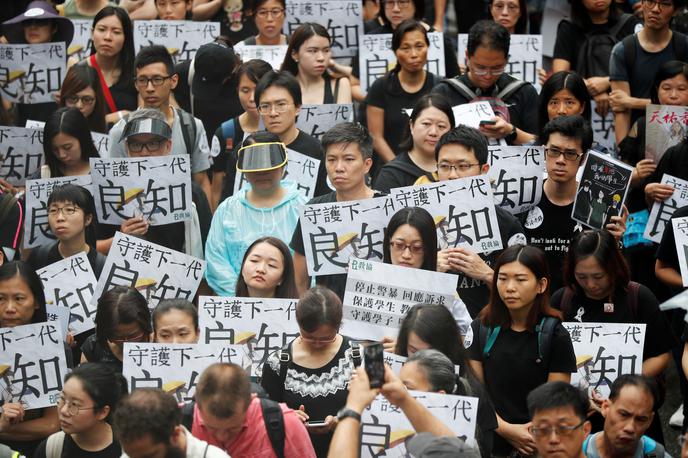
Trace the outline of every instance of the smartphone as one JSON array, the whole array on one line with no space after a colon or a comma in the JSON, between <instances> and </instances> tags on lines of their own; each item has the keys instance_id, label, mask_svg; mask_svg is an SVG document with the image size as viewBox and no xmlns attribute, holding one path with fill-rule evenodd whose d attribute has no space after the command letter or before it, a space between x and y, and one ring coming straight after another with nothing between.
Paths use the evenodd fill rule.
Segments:
<instances>
[{"instance_id":1,"label":"smartphone","mask_svg":"<svg viewBox=\"0 0 688 458\"><path fill-rule=\"evenodd\" d=\"M384 383L384 362L383 358L384 348L382 343L372 343L364 346L363 356L364 368L369 379L370 388L380 388Z\"/></svg>"},{"instance_id":2,"label":"smartphone","mask_svg":"<svg viewBox=\"0 0 688 458\"><path fill-rule=\"evenodd\" d=\"M496 123L496 121L494 120L480 120L479 124L480 126L487 125L495 125Z\"/></svg>"},{"instance_id":3,"label":"smartphone","mask_svg":"<svg viewBox=\"0 0 688 458\"><path fill-rule=\"evenodd\" d=\"M326 422L323 420L310 420L305 423L305 424L307 428L316 428L326 426Z\"/></svg>"}]
</instances>

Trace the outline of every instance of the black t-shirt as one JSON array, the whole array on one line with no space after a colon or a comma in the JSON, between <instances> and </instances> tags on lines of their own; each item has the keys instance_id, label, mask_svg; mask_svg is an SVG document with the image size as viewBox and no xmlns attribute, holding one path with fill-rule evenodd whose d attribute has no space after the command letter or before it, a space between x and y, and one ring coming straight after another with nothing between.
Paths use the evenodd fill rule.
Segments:
<instances>
[{"instance_id":1,"label":"black t-shirt","mask_svg":"<svg viewBox=\"0 0 688 458\"><path fill-rule=\"evenodd\" d=\"M70 458L74 457L85 458L119 458L122 454L121 448L118 442L114 441L104 449L95 452L91 451L87 451L80 448L73 439L70 434L66 434L65 437L60 458ZM46 452L47 439L45 439L37 448L33 456L35 458L47 458Z\"/></svg>"},{"instance_id":2,"label":"black t-shirt","mask_svg":"<svg viewBox=\"0 0 688 458\"><path fill-rule=\"evenodd\" d=\"M510 328L501 329L488 357L483 357L484 342L479 342L480 326L477 319L472 323L473 339L468 350L468 358L482 362L485 385L499 416L509 423L524 424L530 421L526 401L527 395L535 388L546 382L550 373L570 373L576 371L576 360L570 335L562 325L558 324L554 330L551 343L549 366L545 367L536 362L538 355L538 335L533 331L514 331ZM509 454L511 447L500 435L495 435L494 454Z\"/></svg>"},{"instance_id":3,"label":"black t-shirt","mask_svg":"<svg viewBox=\"0 0 688 458\"><path fill-rule=\"evenodd\" d=\"M24 127L27 120L32 120L46 122L49 116L59 108L55 102L44 102L46 103L27 104L19 103L15 104L15 108L14 125Z\"/></svg>"},{"instance_id":4,"label":"black t-shirt","mask_svg":"<svg viewBox=\"0 0 688 458\"><path fill-rule=\"evenodd\" d=\"M530 84L526 84L518 89L503 101L508 107L510 122L518 128L529 133L536 133L538 129L537 118L538 120L537 107L537 103L538 95L534 87ZM497 81L494 87L483 90L479 90L470 80L467 74L458 77L459 80L465 84L480 97L494 97L504 88L510 83L517 80L509 75L503 74ZM446 97L451 106L455 106L471 102L464 94L459 92L449 82L441 82L431 92L440 94Z\"/></svg>"},{"instance_id":5,"label":"black t-shirt","mask_svg":"<svg viewBox=\"0 0 688 458\"><path fill-rule=\"evenodd\" d=\"M376 80L369 89L366 99L367 105L384 109L384 136L385 140L393 152L397 154L404 131L409 122L409 118L404 110L413 108L418 100L425 94L429 94L438 82L439 78L431 73L427 73L423 87L415 93L410 93L404 90L399 80L397 72L393 71Z\"/></svg>"},{"instance_id":6,"label":"black t-shirt","mask_svg":"<svg viewBox=\"0 0 688 458\"><path fill-rule=\"evenodd\" d=\"M49 250L45 259L39 259L39 252L42 251L42 247L31 250L27 263L31 266L32 270L37 271L49 265L64 259L60 253L58 247L58 242L56 241L50 244ZM96 278L99 278L105 261L105 256L91 248L87 254L87 258Z\"/></svg>"},{"instance_id":7,"label":"black t-shirt","mask_svg":"<svg viewBox=\"0 0 688 458\"><path fill-rule=\"evenodd\" d=\"M319 140L300 130L295 140L291 143L287 145L287 148L295 151L320 161L320 166L318 172L318 176L314 195L319 196L330 192L330 188L327 184L327 174L325 164L325 159L323 150Z\"/></svg>"},{"instance_id":8,"label":"black t-shirt","mask_svg":"<svg viewBox=\"0 0 688 458\"><path fill-rule=\"evenodd\" d=\"M671 267L680 273L681 270L675 241L675 237L672 223L668 222L665 226L661 241L657 249L656 255L656 259L661 261L668 266ZM684 206L676 210L672 215L671 220L682 217L688 216L688 206ZM681 292L685 288L671 288L672 296Z\"/></svg>"},{"instance_id":9,"label":"black t-shirt","mask_svg":"<svg viewBox=\"0 0 688 458\"><path fill-rule=\"evenodd\" d=\"M220 34L231 39L232 43L236 44L249 37L257 34L258 32L252 17L248 15L250 4L248 0L244 1L240 0L234 0L232 6L226 6L232 9L232 12L225 11L225 7L221 7L211 19L211 21L220 22ZM223 5L228 4L226 1Z\"/></svg>"},{"instance_id":10,"label":"black t-shirt","mask_svg":"<svg viewBox=\"0 0 688 458\"><path fill-rule=\"evenodd\" d=\"M478 398L478 406L476 414L476 429L475 436L482 456L487 457L492 455L495 432L498 426L498 423L494 406L485 388L476 377L471 376L463 378L463 382L457 384L457 389L454 394L465 396L469 396ZM470 391L466 390L464 382L468 383Z\"/></svg>"},{"instance_id":11,"label":"black t-shirt","mask_svg":"<svg viewBox=\"0 0 688 458\"><path fill-rule=\"evenodd\" d=\"M628 290L618 287L613 297L614 309L612 313L604 313L604 303L609 300L596 300L589 298L584 294L575 293L567 309L563 311L565 321L570 321L612 323L646 323L646 334L643 353L644 360L670 351L675 344L673 334L665 317L659 309L659 302L653 293L642 284L638 291L635 317L629 306ZM561 288L552 295L551 304L554 308L561 309L561 304L565 289Z\"/></svg>"},{"instance_id":12,"label":"black t-shirt","mask_svg":"<svg viewBox=\"0 0 688 458\"><path fill-rule=\"evenodd\" d=\"M117 110L124 110L133 111L137 109L138 105L138 93L135 88L132 79L120 77L120 81L109 87L111 94Z\"/></svg>"},{"instance_id":13,"label":"black t-shirt","mask_svg":"<svg viewBox=\"0 0 688 458\"><path fill-rule=\"evenodd\" d=\"M542 197L540 203L526 215L522 215L521 219L529 245L536 246L544 251L549 264L551 280L550 291L555 291L563 286L563 275L562 268L571 239L576 232L578 224L571 218L573 203L563 206L553 204L547 197L543 189Z\"/></svg>"},{"instance_id":14,"label":"black t-shirt","mask_svg":"<svg viewBox=\"0 0 688 458\"><path fill-rule=\"evenodd\" d=\"M397 155L394 159L383 166L377 176L374 183L374 188L388 194L391 189L413 185L417 179L424 175L429 173L417 166L410 157L409 153L405 151Z\"/></svg>"},{"instance_id":15,"label":"black t-shirt","mask_svg":"<svg viewBox=\"0 0 688 458\"><path fill-rule=\"evenodd\" d=\"M81 346L81 350L88 362L97 362L109 366L114 371L121 374L123 370L123 362L118 359L112 352L108 346L103 346L98 342L96 334L91 334Z\"/></svg>"}]
</instances>

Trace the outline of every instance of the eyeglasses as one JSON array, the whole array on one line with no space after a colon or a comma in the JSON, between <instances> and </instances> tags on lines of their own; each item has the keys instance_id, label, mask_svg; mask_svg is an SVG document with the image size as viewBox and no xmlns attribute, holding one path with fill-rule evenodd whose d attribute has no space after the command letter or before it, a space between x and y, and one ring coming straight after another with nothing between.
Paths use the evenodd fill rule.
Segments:
<instances>
[{"instance_id":1,"label":"eyeglasses","mask_svg":"<svg viewBox=\"0 0 688 458\"><path fill-rule=\"evenodd\" d=\"M67 404L67 411L70 416L77 416L81 410L92 410L96 408L96 406L86 407L81 407L77 404L72 401L66 401L63 396L60 395L57 400L56 403L58 410L62 410L62 408Z\"/></svg>"},{"instance_id":2,"label":"eyeglasses","mask_svg":"<svg viewBox=\"0 0 688 458\"><path fill-rule=\"evenodd\" d=\"M78 206L74 206L56 207L51 206L48 210L48 216L57 216L60 212L65 216L69 217L74 215L79 208Z\"/></svg>"},{"instance_id":3,"label":"eyeglasses","mask_svg":"<svg viewBox=\"0 0 688 458\"><path fill-rule=\"evenodd\" d=\"M424 252L424 247L421 243L411 244L407 244L400 240L391 240L390 243L390 248L402 254L408 248L412 254L419 254Z\"/></svg>"},{"instance_id":4,"label":"eyeglasses","mask_svg":"<svg viewBox=\"0 0 688 458\"><path fill-rule=\"evenodd\" d=\"M574 150L562 150L556 147L546 147L544 148L546 155L552 158L557 158L563 154L565 159L569 161L576 161L583 155Z\"/></svg>"},{"instance_id":5,"label":"eyeglasses","mask_svg":"<svg viewBox=\"0 0 688 458\"><path fill-rule=\"evenodd\" d=\"M519 11L519 6L518 4L510 3L504 3L501 2L497 3L493 3L491 8L498 11L502 11L505 7L509 13L514 13L518 11Z\"/></svg>"},{"instance_id":6,"label":"eyeglasses","mask_svg":"<svg viewBox=\"0 0 688 458\"><path fill-rule=\"evenodd\" d=\"M499 67L491 68L485 67L481 65L469 63L469 69L474 75L481 76L489 75L494 76L499 76L503 74L505 70L506 65Z\"/></svg>"},{"instance_id":7,"label":"eyeglasses","mask_svg":"<svg viewBox=\"0 0 688 458\"><path fill-rule=\"evenodd\" d=\"M164 140L155 140L144 143L134 141L130 142L127 142L128 150L135 153L142 152L144 148L149 152L154 152L160 149L162 144L163 144Z\"/></svg>"},{"instance_id":8,"label":"eyeglasses","mask_svg":"<svg viewBox=\"0 0 688 458\"><path fill-rule=\"evenodd\" d=\"M301 333L300 332L300 337L302 341L309 343L322 344L331 343L335 341L337 337L338 334L336 332L332 337L324 338L314 338L306 337Z\"/></svg>"},{"instance_id":9,"label":"eyeglasses","mask_svg":"<svg viewBox=\"0 0 688 458\"><path fill-rule=\"evenodd\" d=\"M258 113L265 115L270 113L273 109L277 113L283 113L287 111L288 107L293 104L286 102L278 102L274 104L270 103L259 104L258 109Z\"/></svg>"},{"instance_id":10,"label":"eyeglasses","mask_svg":"<svg viewBox=\"0 0 688 458\"><path fill-rule=\"evenodd\" d=\"M81 96L73 95L75 96L70 96L65 99L66 103L70 105L75 105L79 103L80 100L83 106L88 106L92 105L95 101L95 97L91 96Z\"/></svg>"},{"instance_id":11,"label":"eyeglasses","mask_svg":"<svg viewBox=\"0 0 688 458\"><path fill-rule=\"evenodd\" d=\"M586 420L584 418L578 425L574 426L569 426L559 425L555 426L535 427L531 427L530 431L533 436L537 438L547 438L551 436L552 432L556 432L558 436L566 437L571 435L575 430L579 428L584 424Z\"/></svg>"},{"instance_id":12,"label":"eyeglasses","mask_svg":"<svg viewBox=\"0 0 688 458\"><path fill-rule=\"evenodd\" d=\"M550 99L548 102L548 107L553 108L557 108L561 105L563 104L566 108L573 108L577 106L580 102L574 99L568 99L562 100L554 99Z\"/></svg>"},{"instance_id":13,"label":"eyeglasses","mask_svg":"<svg viewBox=\"0 0 688 458\"><path fill-rule=\"evenodd\" d=\"M385 1L384 6L387 9L392 9L396 6L400 9L404 9L409 7L412 3L411 0L388 0L390 1Z\"/></svg>"},{"instance_id":14,"label":"eyeglasses","mask_svg":"<svg viewBox=\"0 0 688 458\"><path fill-rule=\"evenodd\" d=\"M669 8L674 6L674 3L670 0L643 0L643 4L651 9L655 7L655 6L659 6L660 10L662 10L665 8Z\"/></svg>"},{"instance_id":15,"label":"eyeglasses","mask_svg":"<svg viewBox=\"0 0 688 458\"><path fill-rule=\"evenodd\" d=\"M283 16L285 11L284 9L279 9L275 8L277 9L267 10L260 10L256 12L256 15L264 19L265 19L269 16L273 17L274 18L279 18Z\"/></svg>"},{"instance_id":16,"label":"eyeglasses","mask_svg":"<svg viewBox=\"0 0 688 458\"><path fill-rule=\"evenodd\" d=\"M134 80L136 86L142 88L146 88L150 82L155 87L161 86L164 82L173 76L155 76L150 78L144 77L138 77Z\"/></svg>"},{"instance_id":17,"label":"eyeglasses","mask_svg":"<svg viewBox=\"0 0 688 458\"><path fill-rule=\"evenodd\" d=\"M438 170L445 173L449 173L454 170L458 172L464 172L469 170L473 167L481 165L478 163L473 163L475 164L467 163L452 164L450 163L442 162L438 164Z\"/></svg>"},{"instance_id":18,"label":"eyeglasses","mask_svg":"<svg viewBox=\"0 0 688 458\"><path fill-rule=\"evenodd\" d=\"M126 342L139 342L143 340L146 334L145 332L140 332L140 333L132 336L107 339L111 343L120 345Z\"/></svg>"}]
</instances>

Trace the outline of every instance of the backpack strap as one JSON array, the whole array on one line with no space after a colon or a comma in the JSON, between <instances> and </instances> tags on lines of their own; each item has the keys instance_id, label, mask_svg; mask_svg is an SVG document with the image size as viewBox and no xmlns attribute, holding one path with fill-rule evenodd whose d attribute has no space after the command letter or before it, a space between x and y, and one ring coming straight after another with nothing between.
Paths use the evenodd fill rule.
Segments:
<instances>
[{"instance_id":1,"label":"backpack strap","mask_svg":"<svg viewBox=\"0 0 688 458\"><path fill-rule=\"evenodd\" d=\"M628 304L632 317L633 321L636 322L637 320L637 313L639 293L640 288L641 284L633 281L630 281L628 285Z\"/></svg>"},{"instance_id":2,"label":"backpack strap","mask_svg":"<svg viewBox=\"0 0 688 458\"><path fill-rule=\"evenodd\" d=\"M223 145L223 148L226 148L226 140L229 138L234 138L235 134L235 130L234 118L226 121L221 124L222 134L224 138L225 145Z\"/></svg>"},{"instance_id":3,"label":"backpack strap","mask_svg":"<svg viewBox=\"0 0 688 458\"><path fill-rule=\"evenodd\" d=\"M665 449L663 445L657 442L651 438L647 436L642 436L641 439L643 446L643 457L654 458L663 458L665 455Z\"/></svg>"},{"instance_id":4,"label":"backpack strap","mask_svg":"<svg viewBox=\"0 0 688 458\"><path fill-rule=\"evenodd\" d=\"M280 381L282 386L284 386L289 365L291 361L291 347L289 343L280 349L278 354L279 364L279 375Z\"/></svg>"},{"instance_id":5,"label":"backpack strap","mask_svg":"<svg viewBox=\"0 0 688 458\"><path fill-rule=\"evenodd\" d=\"M529 83L525 81L521 80L514 80L509 83L502 89L497 93L496 98L503 100L509 97L517 91L522 87Z\"/></svg>"},{"instance_id":6,"label":"backpack strap","mask_svg":"<svg viewBox=\"0 0 688 458\"><path fill-rule=\"evenodd\" d=\"M335 81L335 85L333 95L334 100L333 103L337 104L338 95L339 91L339 87L341 78L337 78Z\"/></svg>"},{"instance_id":7,"label":"backpack strap","mask_svg":"<svg viewBox=\"0 0 688 458\"><path fill-rule=\"evenodd\" d=\"M551 353L551 347L554 331L559 322L559 319L549 316L545 316L535 328L538 340L538 362L548 366Z\"/></svg>"},{"instance_id":8,"label":"backpack strap","mask_svg":"<svg viewBox=\"0 0 688 458\"><path fill-rule=\"evenodd\" d=\"M615 25L609 30L609 34L616 39L621 30L634 16L634 15L627 13L622 13L618 19Z\"/></svg>"},{"instance_id":9,"label":"backpack strap","mask_svg":"<svg viewBox=\"0 0 688 458\"><path fill-rule=\"evenodd\" d=\"M285 458L284 448L285 446L285 429L283 413L279 403L265 398L260 398L261 408L266 429L273 450L278 458Z\"/></svg>"},{"instance_id":10,"label":"backpack strap","mask_svg":"<svg viewBox=\"0 0 688 458\"><path fill-rule=\"evenodd\" d=\"M195 72L195 55L190 62L188 73L187 81L189 89L190 106L191 114L194 117L194 99L192 87L192 84Z\"/></svg>"},{"instance_id":11,"label":"backpack strap","mask_svg":"<svg viewBox=\"0 0 688 458\"><path fill-rule=\"evenodd\" d=\"M192 157L196 142L196 135L197 137L195 118L189 113L181 109L176 108L177 113L179 117L181 124L183 137L186 149L186 153Z\"/></svg>"},{"instance_id":12,"label":"backpack strap","mask_svg":"<svg viewBox=\"0 0 688 458\"><path fill-rule=\"evenodd\" d=\"M466 98L470 101L478 97L476 93L472 90L464 83L457 78L448 78L444 80L447 84Z\"/></svg>"},{"instance_id":13,"label":"backpack strap","mask_svg":"<svg viewBox=\"0 0 688 458\"><path fill-rule=\"evenodd\" d=\"M497 326L493 328L485 327L481 321L481 326L480 333L483 337L483 327L484 329L484 340L482 339L480 340L484 343L483 352L483 358L489 357L489 353L495 342L501 330L501 326Z\"/></svg>"},{"instance_id":14,"label":"backpack strap","mask_svg":"<svg viewBox=\"0 0 688 458\"><path fill-rule=\"evenodd\" d=\"M181 423L190 433L192 430L195 402L194 399L193 401L187 402L183 405L181 410L182 412L182 418Z\"/></svg>"},{"instance_id":15,"label":"backpack strap","mask_svg":"<svg viewBox=\"0 0 688 458\"><path fill-rule=\"evenodd\" d=\"M60 458L62 454L64 442L66 434L62 431L58 431L48 437L45 450L46 454L46 458Z\"/></svg>"},{"instance_id":16,"label":"backpack strap","mask_svg":"<svg viewBox=\"0 0 688 458\"><path fill-rule=\"evenodd\" d=\"M349 341L350 349L350 353L351 359L353 363L354 369L362 364L362 356L360 348L360 345L358 341L351 340Z\"/></svg>"},{"instance_id":17,"label":"backpack strap","mask_svg":"<svg viewBox=\"0 0 688 458\"><path fill-rule=\"evenodd\" d=\"M636 59L636 53L638 45L636 39L635 34L631 34L623 39L622 41L624 48L624 60L628 76L628 81L630 82L632 78L634 66Z\"/></svg>"}]
</instances>

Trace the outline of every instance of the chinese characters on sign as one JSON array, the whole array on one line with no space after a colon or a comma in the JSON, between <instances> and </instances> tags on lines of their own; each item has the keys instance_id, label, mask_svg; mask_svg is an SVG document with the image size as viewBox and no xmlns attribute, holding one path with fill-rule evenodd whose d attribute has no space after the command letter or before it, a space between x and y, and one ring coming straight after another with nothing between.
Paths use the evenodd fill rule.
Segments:
<instances>
[{"instance_id":1,"label":"chinese characters on sign","mask_svg":"<svg viewBox=\"0 0 688 458\"><path fill-rule=\"evenodd\" d=\"M682 277L683 285L688 287L688 217L683 217L670 220L672 221L676 247Z\"/></svg>"},{"instance_id":2,"label":"chinese characters on sign","mask_svg":"<svg viewBox=\"0 0 688 458\"><path fill-rule=\"evenodd\" d=\"M645 117L646 128L645 158L653 159L657 164L667 149L684 140L688 129L688 107L683 106L661 105L650 104L646 106L646 119Z\"/></svg>"},{"instance_id":3,"label":"chinese characters on sign","mask_svg":"<svg viewBox=\"0 0 688 458\"><path fill-rule=\"evenodd\" d=\"M591 125L593 132L593 138L595 142L610 151L614 151L616 147L616 142L614 124L614 112L610 108L607 114L603 118L596 110L596 102L591 99Z\"/></svg>"},{"instance_id":4,"label":"chinese characters on sign","mask_svg":"<svg viewBox=\"0 0 688 458\"><path fill-rule=\"evenodd\" d=\"M320 104L318 105L302 105L296 123L296 127L319 140L322 135L337 124L344 122L353 121L353 104Z\"/></svg>"},{"instance_id":5,"label":"chinese characters on sign","mask_svg":"<svg viewBox=\"0 0 688 458\"><path fill-rule=\"evenodd\" d=\"M650 213L643 237L656 243L660 243L665 226L672 216L676 209L680 208L688 204L688 181L677 178L667 174L663 174L661 183L670 185L674 187L673 195L661 202L654 202L652 207Z\"/></svg>"},{"instance_id":6,"label":"chinese characters on sign","mask_svg":"<svg viewBox=\"0 0 688 458\"><path fill-rule=\"evenodd\" d=\"M74 25L74 36L67 50L67 54L71 61L79 62L89 57L92 44L92 25L93 21L89 19L75 19L69 18Z\"/></svg>"},{"instance_id":7,"label":"chinese characters on sign","mask_svg":"<svg viewBox=\"0 0 688 458\"><path fill-rule=\"evenodd\" d=\"M43 134L42 130L31 129L19 127L12 127L2 126L0 129L0 178L4 179L13 185L18 186L24 185L26 178L38 170L43 163Z\"/></svg>"},{"instance_id":8,"label":"chinese characters on sign","mask_svg":"<svg viewBox=\"0 0 688 458\"><path fill-rule=\"evenodd\" d=\"M240 56L243 62L254 59L260 59L270 64L275 71L279 71L287 51L288 45L275 45L271 46L267 45L245 45L239 44L234 47L234 51Z\"/></svg>"},{"instance_id":9,"label":"chinese characters on sign","mask_svg":"<svg viewBox=\"0 0 688 458\"><path fill-rule=\"evenodd\" d=\"M176 64L182 62L191 60L201 45L212 42L220 33L220 22L202 22L181 20L177 21L167 20L136 20L134 24L134 39L135 49L139 50L145 46L156 44L165 46Z\"/></svg>"},{"instance_id":10,"label":"chinese characters on sign","mask_svg":"<svg viewBox=\"0 0 688 458\"><path fill-rule=\"evenodd\" d=\"M488 163L490 167L487 175L491 178L495 205L499 206L513 214L517 214L526 211L535 206L540 202L542 192L543 174L545 167L544 148L534 146L500 146L490 146Z\"/></svg>"},{"instance_id":11,"label":"chinese characters on sign","mask_svg":"<svg viewBox=\"0 0 688 458\"><path fill-rule=\"evenodd\" d=\"M0 90L5 101L27 104L34 104L48 102L54 102L54 93L59 92L66 73L66 53L64 41L56 43L32 44L0 44Z\"/></svg>"}]
</instances>

